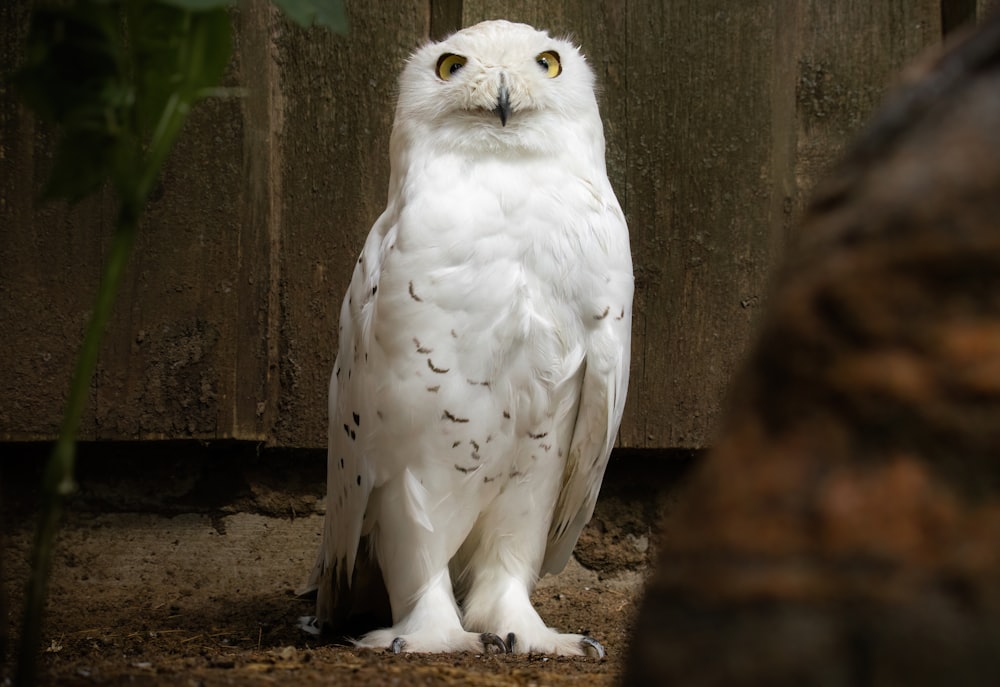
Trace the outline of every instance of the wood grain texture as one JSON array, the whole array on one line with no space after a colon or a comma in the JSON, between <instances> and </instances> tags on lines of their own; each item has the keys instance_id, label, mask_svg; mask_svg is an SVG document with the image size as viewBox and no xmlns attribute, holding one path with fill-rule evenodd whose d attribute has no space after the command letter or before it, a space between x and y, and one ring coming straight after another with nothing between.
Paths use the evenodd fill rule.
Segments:
<instances>
[{"instance_id":1,"label":"wood grain texture","mask_svg":"<svg viewBox=\"0 0 1000 687\"><path fill-rule=\"evenodd\" d=\"M103 346L89 404L81 426L80 439L265 438L268 358L264 347L267 319L268 247L259 234L268 230L268 178L266 167L251 161L266 156L267 115L259 113L257 93L267 93L267 75L256 55L240 52L240 34L255 40L250 11L234 14L238 44L224 85L244 85L250 94L247 98L211 99L198 105L184 129L149 204ZM14 361L0 391L0 437L7 439L50 439L56 434L78 347L96 292L117 209L110 190L75 207L40 202L56 134L17 105L13 92L3 91L5 173L0 178L4 201L0 206L7 238L0 253L3 325ZM3 9L12 16L2 27L10 33L2 63L5 68L16 64L28 23L27 2ZM251 63L246 81L240 78L241 60Z\"/></svg>"},{"instance_id":2,"label":"wood grain texture","mask_svg":"<svg viewBox=\"0 0 1000 687\"><path fill-rule=\"evenodd\" d=\"M628 446L702 446L710 440L727 382L749 336L767 272L771 126L770 84L775 36L774 4L764 0L739 3L695 1L648 6L629 15L628 87L628 121L635 122L627 148L627 209L636 260L635 354L631 402L621 440Z\"/></svg>"},{"instance_id":3,"label":"wood grain texture","mask_svg":"<svg viewBox=\"0 0 1000 687\"><path fill-rule=\"evenodd\" d=\"M797 206L802 207L819 178L842 152L847 143L882 100L888 88L895 84L903 67L926 47L939 43L942 35L940 1L936 0L885 0L873 3L862 0L841 0L837 2L812 0L801 14L795 33L799 38L798 73L795 88L797 134L796 171L798 191Z\"/></svg>"},{"instance_id":4,"label":"wood grain texture","mask_svg":"<svg viewBox=\"0 0 1000 687\"><path fill-rule=\"evenodd\" d=\"M266 3L256 2L233 14L234 54L223 85L245 87L247 96L203 100L193 111L162 175L161 186L147 209L97 373L94 437L100 439L267 439L273 422L277 387L273 366L276 356L272 333L276 301L268 301L274 289L274 201L281 180L273 174L275 153L281 150L272 137L282 115L275 105L271 28L278 16Z\"/></svg>"},{"instance_id":5,"label":"wood grain texture","mask_svg":"<svg viewBox=\"0 0 1000 687\"><path fill-rule=\"evenodd\" d=\"M527 22L578 42L598 75L609 175L630 222L637 281L631 391L619 441L629 447L702 447L711 444L730 376L752 340L771 271L795 233L791 228L813 185L876 104L903 63L942 35L942 0L761 0L618 1L436 0L402 4L347 2L352 30L347 37L290 25L263 0L256 0L234 12L237 48L227 82L248 88L247 98L199 105L170 162L160 195L151 206L106 344L84 438L239 438L286 446L322 446L325 442L327 380L335 351L339 304L364 237L384 206L396 79L405 56L426 39L492 17ZM78 342L93 298L115 207L107 195L73 208L35 203L51 154L53 138L3 89L0 170L0 220L5 228L0 250L0 320L11 354L0 380L0 439L51 438L55 433ZM27 24L27 0L2 5L0 69L16 65ZM991 0L975 0L979 17Z\"/></svg>"},{"instance_id":6,"label":"wood grain texture","mask_svg":"<svg viewBox=\"0 0 1000 687\"><path fill-rule=\"evenodd\" d=\"M239 250L243 123L237 101L209 100L195 108L161 178L162 189L149 202L112 319L96 374L97 391L94 434L97 439L225 438L233 434L234 365L238 338Z\"/></svg>"},{"instance_id":7,"label":"wood grain texture","mask_svg":"<svg viewBox=\"0 0 1000 687\"><path fill-rule=\"evenodd\" d=\"M428 3L368 3L346 2L351 28L349 36L297 28L285 22L276 43L280 73L284 122L280 132L282 188L277 202L281 203L279 310L279 403L270 441L289 446L321 446L326 444L327 388L337 347L336 333L341 301L367 233L385 207L389 173L388 147L395 104L396 81L405 59L428 35L430 19Z\"/></svg>"},{"instance_id":8,"label":"wood grain texture","mask_svg":"<svg viewBox=\"0 0 1000 687\"><path fill-rule=\"evenodd\" d=\"M235 416L233 435L240 438L268 439L276 418L280 392L279 378L280 286L280 247L283 144L281 136L284 102L275 42L282 26L278 10L271 3L251 2L242 4L237 36L239 83L252 85L240 103L247 133L243 138L241 225L239 233L239 262L236 361L228 370L234 379L235 396L232 405Z\"/></svg>"},{"instance_id":9,"label":"wood grain texture","mask_svg":"<svg viewBox=\"0 0 1000 687\"><path fill-rule=\"evenodd\" d=\"M460 29L462 24L463 0L431 0L429 9L430 17L429 39L438 41Z\"/></svg>"},{"instance_id":10,"label":"wood grain texture","mask_svg":"<svg viewBox=\"0 0 1000 687\"><path fill-rule=\"evenodd\" d=\"M70 378L96 292L102 261L102 253L111 240L108 226L116 211L108 193L92 197L71 208L65 203L42 203L38 200L50 173L56 140L54 130L36 121L19 101L7 80L0 81L0 300L0 329L3 339L4 361L0 368L0 438L18 440L54 439L61 421ZM18 0L0 5L0 73L7 74L19 65L27 32L31 1ZM92 411L84 419L85 426L93 426Z\"/></svg>"}]
</instances>

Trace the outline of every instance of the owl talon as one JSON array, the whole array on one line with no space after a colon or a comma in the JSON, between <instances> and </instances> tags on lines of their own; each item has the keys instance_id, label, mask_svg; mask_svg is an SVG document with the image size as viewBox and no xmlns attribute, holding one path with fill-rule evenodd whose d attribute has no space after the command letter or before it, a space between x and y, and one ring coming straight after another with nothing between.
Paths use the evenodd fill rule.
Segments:
<instances>
[{"instance_id":1,"label":"owl talon","mask_svg":"<svg viewBox=\"0 0 1000 687\"><path fill-rule=\"evenodd\" d=\"M390 648L393 654L398 654L402 653L407 643L400 637L393 638Z\"/></svg>"},{"instance_id":2,"label":"owl talon","mask_svg":"<svg viewBox=\"0 0 1000 687\"><path fill-rule=\"evenodd\" d=\"M596 640L590 637L585 636L580 641L581 647L586 655L600 660L604 658L605 654L605 651L602 645Z\"/></svg>"},{"instance_id":3,"label":"owl talon","mask_svg":"<svg viewBox=\"0 0 1000 687\"><path fill-rule=\"evenodd\" d=\"M512 632L507 634L506 641L506 649L507 653L515 653L516 635Z\"/></svg>"},{"instance_id":4,"label":"owl talon","mask_svg":"<svg viewBox=\"0 0 1000 687\"><path fill-rule=\"evenodd\" d=\"M487 632L480 635L481 642L486 653L490 653L491 648L499 649L498 653L508 653L508 647L500 637L495 634Z\"/></svg>"}]
</instances>

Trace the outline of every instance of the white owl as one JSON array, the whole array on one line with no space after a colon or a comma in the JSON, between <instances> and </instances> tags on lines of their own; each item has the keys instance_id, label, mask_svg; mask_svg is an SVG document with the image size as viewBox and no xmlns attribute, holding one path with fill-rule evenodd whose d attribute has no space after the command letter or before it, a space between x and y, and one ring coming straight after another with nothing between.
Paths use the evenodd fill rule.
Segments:
<instances>
[{"instance_id":1,"label":"white owl","mask_svg":"<svg viewBox=\"0 0 1000 687\"><path fill-rule=\"evenodd\" d=\"M403 69L390 149L391 169L387 207L368 235L340 313L339 350L329 389L328 495L322 545L309 585L318 590L317 624L338 624L364 604L372 589L388 595L393 626L364 634L356 644L408 652L501 651L603 656L603 648L591 638L547 628L529 599L540 575L561 571L593 509L622 415L628 381L633 281L627 224L606 175L603 131L594 92L594 75L576 46L522 24L489 20L415 51Z\"/></svg>"}]
</instances>

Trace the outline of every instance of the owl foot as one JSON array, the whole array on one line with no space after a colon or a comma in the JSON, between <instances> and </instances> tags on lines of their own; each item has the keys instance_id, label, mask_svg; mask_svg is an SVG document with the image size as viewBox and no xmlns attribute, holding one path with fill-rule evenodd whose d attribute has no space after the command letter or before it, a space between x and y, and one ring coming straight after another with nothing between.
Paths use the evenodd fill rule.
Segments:
<instances>
[{"instance_id":1,"label":"owl foot","mask_svg":"<svg viewBox=\"0 0 1000 687\"><path fill-rule=\"evenodd\" d=\"M526 647L519 646L516 634L512 632L507 634L505 642L507 653L550 653L558 655L568 655L585 656L602 660L606 654L602 645L592 637L581 635L550 633L555 637L555 642L544 642Z\"/></svg>"},{"instance_id":2,"label":"owl foot","mask_svg":"<svg viewBox=\"0 0 1000 687\"><path fill-rule=\"evenodd\" d=\"M605 654L604 649L595 639L581 634L561 633L545 624L531 603L528 583L514 577L501 575L484 576L479 584L475 584L465 599L463 625L465 629L496 632L506 639L507 653L528 654L543 654L561 656L588 656L603 660Z\"/></svg>"},{"instance_id":3,"label":"owl foot","mask_svg":"<svg viewBox=\"0 0 1000 687\"><path fill-rule=\"evenodd\" d=\"M605 657L605 651L602 645L596 640L585 635L580 641L586 655L601 660Z\"/></svg>"},{"instance_id":4,"label":"owl foot","mask_svg":"<svg viewBox=\"0 0 1000 687\"><path fill-rule=\"evenodd\" d=\"M483 650L487 654L492 653L508 653L507 646L501 638L492 633L481 633L480 638ZM406 649L406 642L400 637L395 637L389 647L393 654L400 654ZM508 637L513 638L513 633Z\"/></svg>"},{"instance_id":5,"label":"owl foot","mask_svg":"<svg viewBox=\"0 0 1000 687\"><path fill-rule=\"evenodd\" d=\"M479 633L459 631L449 632L415 632L407 634L396 634L391 627L369 633L354 642L357 647L386 649L394 654L409 653L451 653L455 652L494 653L507 653L507 647L503 639L492 633Z\"/></svg>"},{"instance_id":6,"label":"owl foot","mask_svg":"<svg viewBox=\"0 0 1000 687\"><path fill-rule=\"evenodd\" d=\"M500 637L492 633L487 632L480 635L486 653L490 653L492 649L497 649L499 653L509 653L508 647Z\"/></svg>"}]
</instances>

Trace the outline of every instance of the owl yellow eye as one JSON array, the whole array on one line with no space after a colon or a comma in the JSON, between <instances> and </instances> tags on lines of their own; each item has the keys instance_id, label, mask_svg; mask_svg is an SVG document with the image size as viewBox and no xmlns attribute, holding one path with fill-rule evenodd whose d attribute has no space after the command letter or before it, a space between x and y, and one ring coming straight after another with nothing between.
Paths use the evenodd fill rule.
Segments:
<instances>
[{"instance_id":1,"label":"owl yellow eye","mask_svg":"<svg viewBox=\"0 0 1000 687\"><path fill-rule=\"evenodd\" d=\"M441 79L446 81L450 79L452 75L463 67L468 60L464 57L449 53L444 53L439 59L437 63L437 74Z\"/></svg>"},{"instance_id":2,"label":"owl yellow eye","mask_svg":"<svg viewBox=\"0 0 1000 687\"><path fill-rule=\"evenodd\" d=\"M544 51L536 57L536 61L546 72L547 78L554 78L560 75L562 70L559 55L553 51Z\"/></svg>"}]
</instances>

